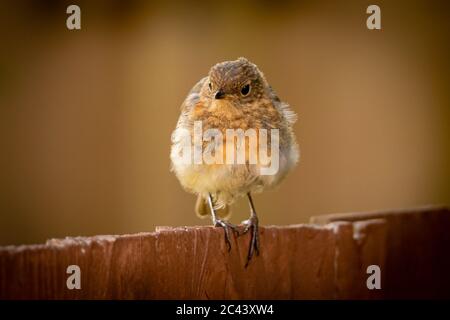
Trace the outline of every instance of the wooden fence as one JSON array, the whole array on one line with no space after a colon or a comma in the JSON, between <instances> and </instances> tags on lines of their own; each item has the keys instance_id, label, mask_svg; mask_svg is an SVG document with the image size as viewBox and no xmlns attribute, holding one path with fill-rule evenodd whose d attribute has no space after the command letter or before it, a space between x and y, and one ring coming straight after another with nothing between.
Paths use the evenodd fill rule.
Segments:
<instances>
[{"instance_id":1,"label":"wooden fence","mask_svg":"<svg viewBox=\"0 0 450 320\"><path fill-rule=\"evenodd\" d=\"M127 235L83 237L49 240L46 244L0 247L0 299L379 299L410 298L450 298L450 214L448 208L430 207L403 211L328 215L314 217L309 224L261 227L261 252L245 269L246 255L250 237L246 235L232 240L232 250L228 253L222 229L211 227L172 227L157 228L156 232ZM373 274L366 269L370 266L379 266L381 289L368 289L367 279ZM72 265L79 266L80 289L69 289L66 282L73 273L67 273L67 268Z\"/></svg>"}]
</instances>

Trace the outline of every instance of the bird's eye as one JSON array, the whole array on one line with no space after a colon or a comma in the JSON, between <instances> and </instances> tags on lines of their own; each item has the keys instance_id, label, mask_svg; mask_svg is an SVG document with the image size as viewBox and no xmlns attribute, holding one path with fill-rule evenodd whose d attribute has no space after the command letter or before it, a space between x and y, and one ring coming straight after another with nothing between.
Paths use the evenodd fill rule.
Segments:
<instances>
[{"instance_id":1,"label":"bird's eye","mask_svg":"<svg viewBox=\"0 0 450 320\"><path fill-rule=\"evenodd\" d=\"M209 89L212 91L212 85L210 81L208 84Z\"/></svg>"},{"instance_id":2,"label":"bird's eye","mask_svg":"<svg viewBox=\"0 0 450 320\"><path fill-rule=\"evenodd\" d=\"M250 84L248 84L244 85L241 89L241 94L244 96L248 95L250 91Z\"/></svg>"}]
</instances>

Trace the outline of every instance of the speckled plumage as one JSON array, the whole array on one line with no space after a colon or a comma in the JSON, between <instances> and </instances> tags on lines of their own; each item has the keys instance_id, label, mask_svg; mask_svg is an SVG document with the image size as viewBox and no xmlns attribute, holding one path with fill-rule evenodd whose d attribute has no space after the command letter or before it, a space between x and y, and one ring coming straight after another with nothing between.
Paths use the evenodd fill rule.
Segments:
<instances>
[{"instance_id":1,"label":"speckled plumage","mask_svg":"<svg viewBox=\"0 0 450 320\"><path fill-rule=\"evenodd\" d=\"M208 75L202 79L194 86L181 106L181 114L172 137L173 144L171 157L172 161L172 168L183 187L188 191L200 195L197 204L197 213L201 216L208 215L208 211L203 200L211 193L214 200L214 206L222 216L227 215L229 207L235 199L250 192L259 192L267 188L277 185L294 166L299 159L299 152L292 126L296 120L296 115L286 103L280 101L257 66L243 57L236 60L219 63L212 67ZM260 175L258 169L259 164L178 164L173 161L175 147L179 141L178 137L180 129L193 130L194 121L202 121L203 130L214 128L218 129L225 135L225 129L279 129L280 164L278 172L274 175ZM246 95L242 95L243 86L249 84L250 92ZM214 98L219 90L225 96L219 100Z\"/></svg>"}]
</instances>

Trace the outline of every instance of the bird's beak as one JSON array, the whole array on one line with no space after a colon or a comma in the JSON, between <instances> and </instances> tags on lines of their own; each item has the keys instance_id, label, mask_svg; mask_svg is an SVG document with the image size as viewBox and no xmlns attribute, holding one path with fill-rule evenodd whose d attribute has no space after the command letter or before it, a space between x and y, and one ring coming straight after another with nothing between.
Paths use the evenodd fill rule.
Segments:
<instances>
[{"instance_id":1,"label":"bird's beak","mask_svg":"<svg viewBox=\"0 0 450 320\"><path fill-rule=\"evenodd\" d=\"M218 90L214 95L214 99L223 99L225 95L225 94L222 90Z\"/></svg>"}]
</instances>

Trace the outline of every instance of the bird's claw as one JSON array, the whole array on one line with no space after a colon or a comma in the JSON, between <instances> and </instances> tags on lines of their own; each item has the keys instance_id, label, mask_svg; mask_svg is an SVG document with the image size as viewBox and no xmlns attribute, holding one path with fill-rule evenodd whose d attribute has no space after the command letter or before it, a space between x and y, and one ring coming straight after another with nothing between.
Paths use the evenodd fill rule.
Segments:
<instances>
[{"instance_id":1,"label":"bird's claw","mask_svg":"<svg viewBox=\"0 0 450 320\"><path fill-rule=\"evenodd\" d=\"M232 251L231 250L231 240L230 229L238 235L239 235L239 231L237 226L228 222L224 220L217 219L214 224L215 227L221 227L224 229L225 237L225 242L228 248L228 252Z\"/></svg>"},{"instance_id":2,"label":"bird's claw","mask_svg":"<svg viewBox=\"0 0 450 320\"><path fill-rule=\"evenodd\" d=\"M247 233L251 230L252 234L251 235L251 239L247 257L247 261L245 267L247 267L249 263L253 256L254 252L256 252L256 255L259 255L259 226L258 219L256 215L252 215L249 219L242 222L243 225L245 226L243 231L239 235L243 235Z\"/></svg>"}]
</instances>

